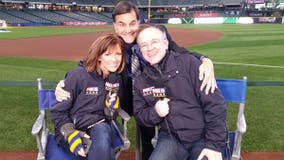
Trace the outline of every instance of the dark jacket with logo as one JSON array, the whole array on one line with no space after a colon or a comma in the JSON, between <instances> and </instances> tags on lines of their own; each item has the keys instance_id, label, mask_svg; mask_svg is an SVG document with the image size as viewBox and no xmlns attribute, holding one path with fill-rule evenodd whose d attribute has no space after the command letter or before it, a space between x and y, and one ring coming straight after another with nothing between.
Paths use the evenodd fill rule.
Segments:
<instances>
[{"instance_id":1,"label":"dark jacket with logo","mask_svg":"<svg viewBox=\"0 0 284 160\"><path fill-rule=\"evenodd\" d=\"M204 138L206 143L206 147L214 150L221 151L223 149L227 135L226 128L226 107L225 102L220 90L216 89L214 93L210 93L205 95L204 91L200 91L201 82L198 77L200 62L199 60L188 54L180 54L173 52L167 54L160 63L154 67L149 65L145 67L142 73L135 79L134 92L134 116L137 122L141 125L152 127L157 125L161 125L161 130L168 131L168 127L165 122L165 118L160 117L156 112L154 107L159 98L155 97L155 89L165 89L165 97L170 99L169 104L170 110L166 120L169 122L169 128L175 137L188 148L191 146L194 141Z\"/></svg>"},{"instance_id":2,"label":"dark jacket with logo","mask_svg":"<svg viewBox=\"0 0 284 160\"><path fill-rule=\"evenodd\" d=\"M146 66L146 62L142 55L142 54L139 49L139 47L135 41L132 45L126 44L126 66L122 75L123 77L123 86L124 86L123 90L124 92L123 99L121 99L122 108L130 115L134 114L133 113L133 106L132 87L132 81L131 62L131 58L132 54L131 47L134 47L140 62L141 68L142 71L145 66ZM174 51L178 53L188 54L192 54L195 57L200 60L205 56L199 53L190 51L186 49L183 47L178 46L172 39L167 29L164 25L158 25L161 29L165 31L167 38L169 42L169 49Z\"/></svg>"},{"instance_id":3,"label":"dark jacket with logo","mask_svg":"<svg viewBox=\"0 0 284 160\"><path fill-rule=\"evenodd\" d=\"M82 65L81 65L76 68L70 71L66 74L65 81L65 85L64 90L70 92L70 99L58 103L52 108L51 112L50 117L53 122L55 126L56 136L58 142L63 138L59 131L62 125L68 123L73 123L78 130L86 131L89 126L105 118L104 112L105 104L105 99L107 92L105 89L105 79L95 71L89 74Z\"/></svg>"}]
</instances>

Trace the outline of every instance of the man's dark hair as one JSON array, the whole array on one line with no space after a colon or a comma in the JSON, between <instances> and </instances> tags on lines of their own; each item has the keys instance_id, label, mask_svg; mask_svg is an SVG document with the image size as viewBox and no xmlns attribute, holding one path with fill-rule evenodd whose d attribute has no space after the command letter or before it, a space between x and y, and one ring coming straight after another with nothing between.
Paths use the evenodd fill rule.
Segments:
<instances>
[{"instance_id":1,"label":"man's dark hair","mask_svg":"<svg viewBox=\"0 0 284 160\"><path fill-rule=\"evenodd\" d=\"M113 22L115 22L116 19L115 19L117 15L119 15L129 13L132 11L134 11L136 15L137 20L139 20L139 11L138 9L133 3L125 1L120 1L115 7L112 13Z\"/></svg>"}]
</instances>

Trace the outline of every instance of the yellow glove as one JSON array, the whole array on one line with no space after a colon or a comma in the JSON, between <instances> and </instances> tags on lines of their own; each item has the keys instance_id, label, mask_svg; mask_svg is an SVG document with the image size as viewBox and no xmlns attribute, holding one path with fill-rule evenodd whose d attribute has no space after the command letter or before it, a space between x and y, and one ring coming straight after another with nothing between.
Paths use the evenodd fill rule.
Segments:
<instances>
[{"instance_id":1,"label":"yellow glove","mask_svg":"<svg viewBox=\"0 0 284 160\"><path fill-rule=\"evenodd\" d=\"M82 131L76 130L73 124L71 123L67 123L63 125L60 130L61 133L68 142L69 144L69 148L72 153L76 155L79 155L85 158L88 151L91 144L91 142L90 138L86 133Z\"/></svg>"}]
</instances>

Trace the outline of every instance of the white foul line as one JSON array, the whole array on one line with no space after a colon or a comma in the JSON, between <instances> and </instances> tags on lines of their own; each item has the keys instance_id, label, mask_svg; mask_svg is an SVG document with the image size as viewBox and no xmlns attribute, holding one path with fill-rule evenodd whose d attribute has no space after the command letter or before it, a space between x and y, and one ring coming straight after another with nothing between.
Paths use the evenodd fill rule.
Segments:
<instances>
[{"instance_id":1,"label":"white foul line","mask_svg":"<svg viewBox=\"0 0 284 160\"><path fill-rule=\"evenodd\" d=\"M273 66L267 65L253 64L238 63L224 62L214 62L214 64L219 64L230 65L245 66L261 67L272 68L277 68L284 69L284 66Z\"/></svg>"}]
</instances>

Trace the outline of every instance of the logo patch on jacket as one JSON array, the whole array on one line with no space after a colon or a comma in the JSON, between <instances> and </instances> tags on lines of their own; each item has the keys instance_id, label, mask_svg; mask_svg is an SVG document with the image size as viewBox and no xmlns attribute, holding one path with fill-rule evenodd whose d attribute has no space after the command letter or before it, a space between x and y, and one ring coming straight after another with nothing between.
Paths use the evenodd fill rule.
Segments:
<instances>
[{"instance_id":1,"label":"logo patch on jacket","mask_svg":"<svg viewBox=\"0 0 284 160\"><path fill-rule=\"evenodd\" d=\"M153 86L151 87L145 88L142 90L143 94L143 96L148 96L153 94L153 93L152 89L155 88Z\"/></svg>"},{"instance_id":2,"label":"logo patch on jacket","mask_svg":"<svg viewBox=\"0 0 284 160\"><path fill-rule=\"evenodd\" d=\"M99 93L99 88L97 87L87 87L85 93L87 95L98 95Z\"/></svg>"},{"instance_id":3,"label":"logo patch on jacket","mask_svg":"<svg viewBox=\"0 0 284 160\"><path fill-rule=\"evenodd\" d=\"M154 88L152 89L153 97L159 98L163 98L166 97L166 89L164 88Z\"/></svg>"},{"instance_id":4,"label":"logo patch on jacket","mask_svg":"<svg viewBox=\"0 0 284 160\"><path fill-rule=\"evenodd\" d=\"M142 89L143 95L144 96L153 96L155 98L162 98L166 97L166 89L164 88L157 88L153 87L150 87Z\"/></svg>"}]
</instances>

